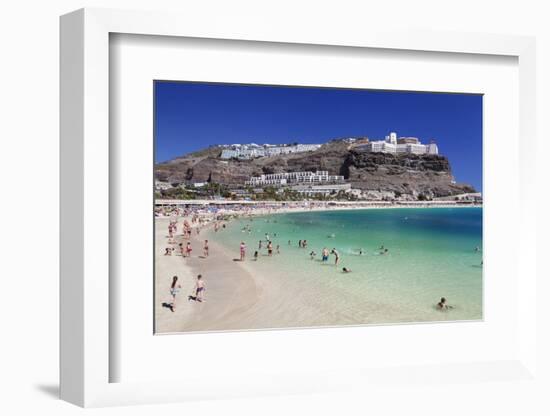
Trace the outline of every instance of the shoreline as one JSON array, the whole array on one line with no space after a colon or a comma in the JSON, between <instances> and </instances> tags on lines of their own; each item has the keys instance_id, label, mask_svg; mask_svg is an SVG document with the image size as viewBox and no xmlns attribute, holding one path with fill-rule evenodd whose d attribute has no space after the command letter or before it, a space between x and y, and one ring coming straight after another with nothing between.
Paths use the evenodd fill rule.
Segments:
<instances>
[{"instance_id":1,"label":"shoreline","mask_svg":"<svg viewBox=\"0 0 550 416\"><path fill-rule=\"evenodd\" d=\"M359 206L337 207L332 206L302 207L298 206L274 209L270 207L248 207L244 209L221 209L212 211L203 209L185 210L184 215L178 215L178 231L176 243L190 241L193 248L192 258L183 258L179 255L162 257L166 243L166 229L171 215L155 217L156 252L159 257L155 260L155 334L190 333L264 329L267 317L272 329L400 323L407 322L396 318L398 314L391 305L376 302L365 305L365 310L384 310L388 321L369 322L364 320L359 322L344 315L338 319L338 324L332 324L334 318L326 319L325 313L340 315L337 311L324 311L315 306L315 302L308 302L310 311L306 315L317 317L304 325L299 323L291 324L289 317L295 306L289 299L294 292L300 293L300 288L290 281L274 276L270 269L262 270L262 265L272 263L279 256L274 256L273 260L260 256L259 269L251 261L254 248L248 245L246 262L238 261L239 253L237 238L233 249L215 238L214 223L226 224L239 219L278 214L347 210L398 208L410 208L402 206L370 207ZM178 296L176 312L158 306L168 298L171 272L182 277L182 290ZM188 301L187 296L193 291L195 278L198 273L203 274L206 287L205 302ZM204 225L193 223L191 240L184 240L181 234L182 221L186 219L191 223L192 216L197 216L206 221ZM209 240L210 254L208 259L201 258L204 238ZM420 318L409 322L426 322ZM170 267L158 267L167 262ZM198 226L201 230L200 234L195 233ZM217 232L224 233L224 229L220 227Z\"/></svg>"},{"instance_id":2,"label":"shoreline","mask_svg":"<svg viewBox=\"0 0 550 416\"><path fill-rule=\"evenodd\" d=\"M221 205L216 213L219 215L227 215L239 217L246 216L257 216L279 214L303 212L334 211L373 209L423 209L428 208L432 209L439 208L483 208L483 204L455 204L425 203L425 202L410 204L384 204L362 203L351 202L340 205L332 205L329 203L321 203L317 202L304 204L304 202L290 201L267 201L260 203L248 203L245 201L227 201L205 200L201 201L195 200L155 200L156 207L171 208L188 205L194 205L192 209L203 208L201 209L209 208L213 205ZM233 206L236 205L240 207L238 210L230 207L223 207L223 205ZM162 218L162 216L156 216L155 218ZM165 201L162 204L158 201Z\"/></svg>"}]
</instances>

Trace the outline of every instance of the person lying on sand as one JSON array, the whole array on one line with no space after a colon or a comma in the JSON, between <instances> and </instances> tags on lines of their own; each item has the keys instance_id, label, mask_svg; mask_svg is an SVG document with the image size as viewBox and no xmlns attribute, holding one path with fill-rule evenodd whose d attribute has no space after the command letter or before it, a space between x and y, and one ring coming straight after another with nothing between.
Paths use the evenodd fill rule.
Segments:
<instances>
[{"instance_id":1,"label":"person lying on sand","mask_svg":"<svg viewBox=\"0 0 550 416\"><path fill-rule=\"evenodd\" d=\"M352 272L352 270L346 267L343 267L342 270L343 273L348 273Z\"/></svg>"}]
</instances>

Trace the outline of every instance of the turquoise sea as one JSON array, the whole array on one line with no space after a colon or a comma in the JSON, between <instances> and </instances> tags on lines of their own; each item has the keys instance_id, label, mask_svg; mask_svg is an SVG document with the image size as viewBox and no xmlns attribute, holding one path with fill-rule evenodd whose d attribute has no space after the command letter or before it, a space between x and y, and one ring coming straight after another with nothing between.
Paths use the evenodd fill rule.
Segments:
<instances>
[{"instance_id":1,"label":"turquoise sea","mask_svg":"<svg viewBox=\"0 0 550 416\"><path fill-rule=\"evenodd\" d=\"M295 316L295 322L290 318L291 326L300 326L418 322L449 320L482 320L482 208L395 208L388 209L342 210L292 213L240 219L229 222L224 231L212 236L238 257L239 241L246 241L248 260L259 250L259 261L246 261L246 267L265 280L276 280L277 294L263 302L254 313L266 315L265 327L289 326L289 316ZM321 262L322 247L335 248L340 254L340 265L334 266L334 255L329 256L328 265ZM442 312L434 307L443 295L454 309ZM268 258L265 241L266 232L273 243L275 254ZM298 241L306 239L308 248L299 248ZM277 302L280 296L294 299L290 302ZM380 255L381 245L388 249L387 255ZM352 273L342 273L342 267L350 268ZM318 253L314 260L310 258L311 250ZM257 250L261 239L263 249ZM275 253L277 244L281 254ZM276 319L280 315L285 315L284 319Z\"/></svg>"}]
</instances>

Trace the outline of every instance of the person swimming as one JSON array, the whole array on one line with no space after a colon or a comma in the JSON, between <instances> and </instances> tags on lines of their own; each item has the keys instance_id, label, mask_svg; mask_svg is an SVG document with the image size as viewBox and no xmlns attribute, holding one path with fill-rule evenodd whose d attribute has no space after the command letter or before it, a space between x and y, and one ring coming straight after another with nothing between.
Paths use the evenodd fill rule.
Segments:
<instances>
[{"instance_id":1,"label":"person swimming","mask_svg":"<svg viewBox=\"0 0 550 416\"><path fill-rule=\"evenodd\" d=\"M447 304L446 298L444 297L443 297L439 300L441 301L437 303L437 308L440 310L444 310L451 309L454 307L452 306Z\"/></svg>"}]
</instances>

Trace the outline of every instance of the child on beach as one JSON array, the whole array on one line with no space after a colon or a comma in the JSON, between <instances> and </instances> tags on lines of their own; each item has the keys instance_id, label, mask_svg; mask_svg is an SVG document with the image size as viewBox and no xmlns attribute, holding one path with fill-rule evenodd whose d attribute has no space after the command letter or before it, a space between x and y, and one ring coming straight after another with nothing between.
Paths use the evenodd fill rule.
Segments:
<instances>
[{"instance_id":1,"label":"child on beach","mask_svg":"<svg viewBox=\"0 0 550 416\"><path fill-rule=\"evenodd\" d=\"M170 289L170 293L172 297L172 302L168 305L170 305L170 309L173 313L175 309L176 294L177 295L181 289L181 285L177 283L178 279L178 277L177 276L173 276L172 284L171 285Z\"/></svg>"},{"instance_id":2,"label":"child on beach","mask_svg":"<svg viewBox=\"0 0 550 416\"><path fill-rule=\"evenodd\" d=\"M315 251L311 251L310 254L310 259L313 260L315 258L316 254L316 252Z\"/></svg>"},{"instance_id":3,"label":"child on beach","mask_svg":"<svg viewBox=\"0 0 550 416\"><path fill-rule=\"evenodd\" d=\"M246 244L242 241L241 240L240 247L240 261L244 261L245 260L246 250Z\"/></svg>"},{"instance_id":4,"label":"child on beach","mask_svg":"<svg viewBox=\"0 0 550 416\"><path fill-rule=\"evenodd\" d=\"M205 240L204 243L203 249L203 253L204 257L208 257L209 253L209 251L208 240Z\"/></svg>"},{"instance_id":5,"label":"child on beach","mask_svg":"<svg viewBox=\"0 0 550 416\"><path fill-rule=\"evenodd\" d=\"M325 248L327 247L323 248L322 253L322 262L326 262L328 261L329 253L327 248Z\"/></svg>"},{"instance_id":6,"label":"child on beach","mask_svg":"<svg viewBox=\"0 0 550 416\"><path fill-rule=\"evenodd\" d=\"M197 279L195 289L195 296L197 301L202 302L203 302L203 300L202 293L203 293L205 289L204 282L202 279L202 275L200 273L197 277Z\"/></svg>"},{"instance_id":7,"label":"child on beach","mask_svg":"<svg viewBox=\"0 0 550 416\"><path fill-rule=\"evenodd\" d=\"M255 251L254 254L254 260L257 261L258 259L258 251Z\"/></svg>"}]
</instances>

